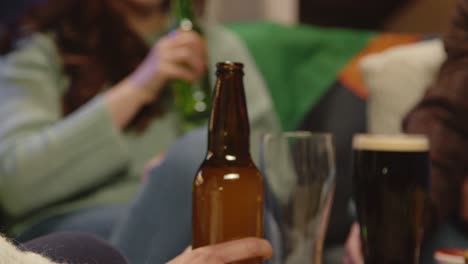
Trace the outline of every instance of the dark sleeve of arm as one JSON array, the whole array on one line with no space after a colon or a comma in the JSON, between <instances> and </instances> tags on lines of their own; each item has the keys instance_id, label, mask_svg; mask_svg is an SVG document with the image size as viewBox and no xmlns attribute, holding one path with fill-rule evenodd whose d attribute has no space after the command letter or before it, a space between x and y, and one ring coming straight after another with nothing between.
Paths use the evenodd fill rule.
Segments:
<instances>
[{"instance_id":1,"label":"dark sleeve of arm","mask_svg":"<svg viewBox=\"0 0 468 264\"><path fill-rule=\"evenodd\" d=\"M438 226L448 218L459 215L460 203L460 188L468 167L468 70L468 62L453 61L449 59L445 62L435 83L430 87L422 100L408 115L404 123L404 130L409 133L428 135L430 143L430 154L432 165L430 196L430 228Z\"/></svg>"}]
</instances>

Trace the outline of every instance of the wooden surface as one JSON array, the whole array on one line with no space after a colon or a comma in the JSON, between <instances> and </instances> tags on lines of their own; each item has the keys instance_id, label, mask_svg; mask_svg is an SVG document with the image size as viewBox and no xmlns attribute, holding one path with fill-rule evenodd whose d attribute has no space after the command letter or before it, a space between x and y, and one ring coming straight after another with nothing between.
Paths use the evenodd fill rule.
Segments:
<instances>
[{"instance_id":1,"label":"wooden surface","mask_svg":"<svg viewBox=\"0 0 468 264\"><path fill-rule=\"evenodd\" d=\"M324 26L341 27L364 28L374 29L381 28L384 23L388 18L392 14L399 8L411 0L300 0L300 20L303 22ZM442 1L446 0L438 0Z\"/></svg>"},{"instance_id":2,"label":"wooden surface","mask_svg":"<svg viewBox=\"0 0 468 264\"><path fill-rule=\"evenodd\" d=\"M302 22L325 26L360 28L398 32L442 33L446 31L449 25L451 14L455 5L456 0L301 0L300 5L300 19Z\"/></svg>"},{"instance_id":3,"label":"wooden surface","mask_svg":"<svg viewBox=\"0 0 468 264\"><path fill-rule=\"evenodd\" d=\"M416 1L408 5L399 12L390 18L384 27L386 30L398 32L413 32L436 33L442 33L446 31L450 24L450 18L455 6L456 0L416 0Z\"/></svg>"}]
</instances>

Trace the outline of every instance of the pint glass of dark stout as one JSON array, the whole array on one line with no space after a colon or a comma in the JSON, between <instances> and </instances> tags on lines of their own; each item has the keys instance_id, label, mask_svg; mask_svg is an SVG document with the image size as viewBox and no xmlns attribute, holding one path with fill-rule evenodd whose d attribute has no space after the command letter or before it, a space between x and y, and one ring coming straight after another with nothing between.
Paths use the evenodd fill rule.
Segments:
<instances>
[{"instance_id":1,"label":"pint glass of dark stout","mask_svg":"<svg viewBox=\"0 0 468 264\"><path fill-rule=\"evenodd\" d=\"M353 191L357 209L357 213L360 226L363 253L366 264L418 264L420 244L423 230L423 215L428 192L430 167L429 156L429 144L426 137L415 135L380 135L360 134L353 137Z\"/></svg>"}]
</instances>

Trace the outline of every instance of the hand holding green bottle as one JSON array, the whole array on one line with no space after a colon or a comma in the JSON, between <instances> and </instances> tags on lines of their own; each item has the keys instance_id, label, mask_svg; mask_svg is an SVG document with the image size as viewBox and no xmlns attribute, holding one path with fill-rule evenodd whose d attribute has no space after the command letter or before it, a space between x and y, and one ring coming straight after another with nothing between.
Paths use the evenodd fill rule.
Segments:
<instances>
[{"instance_id":1,"label":"hand holding green bottle","mask_svg":"<svg viewBox=\"0 0 468 264\"><path fill-rule=\"evenodd\" d=\"M168 81L175 80L182 80L190 83L201 78L206 73L206 53L205 42L196 32L190 31L179 31L175 33L161 38L155 45L140 66L129 76L128 80L134 85L146 93L148 103L155 99L158 95L160 91Z\"/></svg>"},{"instance_id":2,"label":"hand holding green bottle","mask_svg":"<svg viewBox=\"0 0 468 264\"><path fill-rule=\"evenodd\" d=\"M110 88L106 93L105 97L108 108L114 123L119 127L125 127L144 105L150 104L156 101L160 95L163 88L167 86L170 81L179 80L190 83L201 78L206 75L206 50L204 40L195 32L178 31L170 36L166 36L162 38L157 42L137 69L121 82Z\"/></svg>"},{"instance_id":3,"label":"hand holding green bottle","mask_svg":"<svg viewBox=\"0 0 468 264\"><path fill-rule=\"evenodd\" d=\"M206 73L192 82L182 79L171 82L171 88L173 93L175 106L176 110L179 115L179 132L186 132L207 122L211 108L211 92L208 74ZM174 20L172 28L178 30L178 32L197 32L203 39L203 33L200 28L195 19L192 2L191 0L175 0L173 4L173 10Z\"/></svg>"}]
</instances>

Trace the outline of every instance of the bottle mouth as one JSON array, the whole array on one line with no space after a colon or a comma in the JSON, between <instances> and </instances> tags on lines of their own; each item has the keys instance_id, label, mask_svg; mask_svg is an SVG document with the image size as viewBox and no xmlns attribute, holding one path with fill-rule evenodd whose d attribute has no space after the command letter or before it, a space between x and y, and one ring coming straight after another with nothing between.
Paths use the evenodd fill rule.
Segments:
<instances>
[{"instance_id":1,"label":"bottle mouth","mask_svg":"<svg viewBox=\"0 0 468 264\"><path fill-rule=\"evenodd\" d=\"M243 70L244 66L242 63L229 61L224 61L226 62L220 62L216 64L217 68L217 74L226 73L232 72L243 73Z\"/></svg>"}]
</instances>

